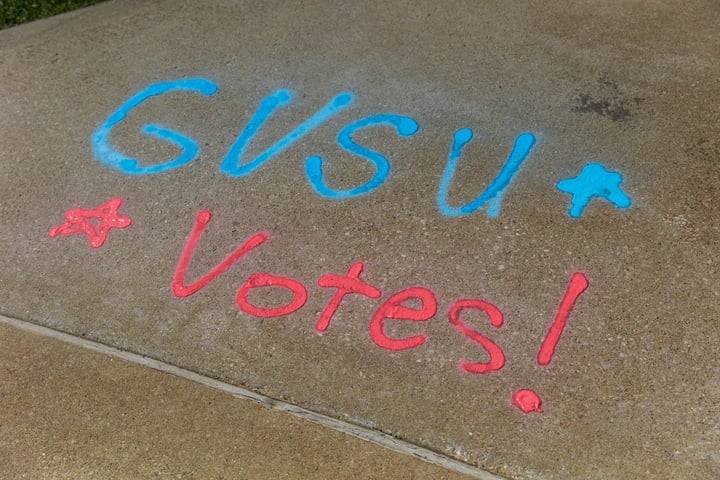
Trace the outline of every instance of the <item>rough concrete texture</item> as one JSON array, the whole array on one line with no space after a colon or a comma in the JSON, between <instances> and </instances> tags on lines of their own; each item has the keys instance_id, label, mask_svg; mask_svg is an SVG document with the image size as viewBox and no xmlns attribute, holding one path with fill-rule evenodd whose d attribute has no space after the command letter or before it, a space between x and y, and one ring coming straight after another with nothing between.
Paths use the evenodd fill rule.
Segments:
<instances>
[{"instance_id":1,"label":"rough concrete texture","mask_svg":"<svg viewBox=\"0 0 720 480\"><path fill-rule=\"evenodd\" d=\"M280 412L276 412L184 380L54 340L0 326L0 380L2 385L0 419L3 434L0 438L0 479L17 479L175 479L356 479L415 478L458 480L466 477Z\"/></svg>"},{"instance_id":2,"label":"rough concrete texture","mask_svg":"<svg viewBox=\"0 0 720 480\"><path fill-rule=\"evenodd\" d=\"M154 357L324 413L378 429L513 479L712 479L720 477L720 275L717 268L720 135L720 5L715 1L519 2L183 2L114 1L68 15L0 32L0 252L0 312ZM376 302L357 296L347 298L326 335L315 334L314 322L331 294L314 283L322 273L342 273L356 259L366 262L364 277L387 295L411 285L431 286L441 303L436 318L421 325L389 321L388 332L399 337L424 330L430 340L420 348L392 354L375 346L367 331ZM126 177L94 160L89 136L129 96L151 83L187 76L206 76L221 85L218 95L172 94L147 102L112 132L118 149L155 164L174 156L177 150L137 132L147 122L159 123L194 137L203 148L199 158L181 169L157 175ZM218 171L219 163L262 99L278 87L297 91L296 103L274 116L249 148L254 156L343 89L357 93L356 104L246 178L229 179ZM401 138L383 127L362 132L357 139L389 156L393 168L390 181L372 195L338 203L320 198L309 187L301 167L309 154L326 155L331 184L345 188L363 183L373 173L367 162L337 149L337 129L361 116L386 111L413 116L423 130L413 138ZM454 205L470 200L495 177L518 132L536 133L539 144L504 199L502 215L490 220L483 211L459 219L440 215L434 200L455 129L472 126L477 139L466 148L450 197ZM270 230L273 239L196 295L173 299L169 281L197 209L210 208L215 216L199 245L187 277L197 279L254 231ZM254 271L267 271L300 279L309 289L308 305L288 317L264 320L241 313L234 304L235 289ZM456 368L459 359L484 360L482 348L452 330L445 315L450 303L461 297L483 297L505 313L505 326L493 330L480 315L465 318L505 349L505 369L490 375L463 374ZM578 221L567 216L568 198L554 188L555 181L575 175L591 160L623 173L634 206L623 211L597 200ZM70 207L94 206L115 195L126 198L124 211L136 220L131 229L114 231L103 248L93 252L82 237L48 239L47 233ZM592 285L577 304L551 365L541 369L534 360L572 271L586 271ZM518 388L533 388L543 396L545 413L526 416L510 405L510 394ZM256 293L253 300L268 305L285 297Z\"/></svg>"}]
</instances>

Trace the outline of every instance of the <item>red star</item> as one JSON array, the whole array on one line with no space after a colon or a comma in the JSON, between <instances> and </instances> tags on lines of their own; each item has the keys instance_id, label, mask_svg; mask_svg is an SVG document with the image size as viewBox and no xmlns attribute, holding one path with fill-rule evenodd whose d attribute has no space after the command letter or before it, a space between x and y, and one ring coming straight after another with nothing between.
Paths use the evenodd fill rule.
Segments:
<instances>
[{"instance_id":1,"label":"red star","mask_svg":"<svg viewBox=\"0 0 720 480\"><path fill-rule=\"evenodd\" d=\"M111 229L116 228L128 228L132 223L132 219L128 216L121 215L118 211L124 200L119 197L107 201L93 209L76 208L68 210L64 215L65 222L49 231L49 237L55 237L59 235L68 236L78 234L84 234L88 239L92 248L98 248L104 244Z\"/></svg>"}]
</instances>

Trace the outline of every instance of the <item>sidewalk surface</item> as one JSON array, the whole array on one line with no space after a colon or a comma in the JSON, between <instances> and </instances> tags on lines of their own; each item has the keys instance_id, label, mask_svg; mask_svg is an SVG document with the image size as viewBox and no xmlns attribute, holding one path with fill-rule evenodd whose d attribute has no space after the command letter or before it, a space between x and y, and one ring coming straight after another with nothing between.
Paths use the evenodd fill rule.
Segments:
<instances>
[{"instance_id":1,"label":"sidewalk surface","mask_svg":"<svg viewBox=\"0 0 720 480\"><path fill-rule=\"evenodd\" d=\"M270 2L117 0L0 32L0 314L141 354L427 448L509 479L720 479L720 209L720 34L720 5L717 1L517 2L488 1ZM151 419L181 429L182 411L205 395L160 374L130 373L128 396L112 400L118 386L100 373L80 381L110 409L114 400L143 413L154 383L176 390L178 413ZM357 468L347 456L331 467L318 452L289 446L278 468ZM249 422L262 422L268 447L285 428L306 429L295 421L228 404ZM5 373L3 382L37 389L50 408L34 410L49 422L63 411L53 390ZM168 465L191 469L223 468L196 453L185 459L167 437ZM42 364L65 350L60 345L17 361L43 383ZM230 428L222 422L206 426L218 449ZM354 290L328 315L340 279ZM33 341L3 328L3 344ZM129 372L135 368L111 362L106 368ZM242 438L228 438L240 448L254 448ZM337 436L332 449L353 441ZM378 460L369 472L391 467ZM389 454L387 462L411 462ZM336 435L311 428L309 435ZM78 365L66 377L82 375Z\"/></svg>"},{"instance_id":2,"label":"sidewalk surface","mask_svg":"<svg viewBox=\"0 0 720 480\"><path fill-rule=\"evenodd\" d=\"M0 419L3 434L0 440L0 479L125 479L132 480L166 478L179 479L384 479L388 478L461 480L466 477L283 413L252 404L178 378L80 348L0 325L0 380L2 384Z\"/></svg>"}]
</instances>

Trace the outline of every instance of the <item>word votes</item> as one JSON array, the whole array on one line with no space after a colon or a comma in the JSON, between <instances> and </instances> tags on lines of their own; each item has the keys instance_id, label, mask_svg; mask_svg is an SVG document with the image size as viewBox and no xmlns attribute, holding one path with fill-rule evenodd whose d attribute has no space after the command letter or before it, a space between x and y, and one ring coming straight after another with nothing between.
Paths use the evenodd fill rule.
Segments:
<instances>
[{"instance_id":1,"label":"word votes","mask_svg":"<svg viewBox=\"0 0 720 480\"><path fill-rule=\"evenodd\" d=\"M432 319L437 314L438 300L431 289L421 286L412 286L391 295L377 308L369 322L369 336L378 347L392 351L401 351L421 347L429 338L422 333L402 338L391 337L386 332L386 323L391 320L422 322ZM264 272L255 272L236 290L235 303L242 312L255 317L270 318L289 315L301 309L307 302L308 294L306 286L296 279ZM171 283L171 288L175 297L182 298L195 294L251 252L270 240L270 233L259 232L252 235L203 276L191 283L186 283L186 273L200 238L212 219L210 211L202 210L197 213L194 224L182 250ZM447 311L448 323L459 333L480 346L489 358L487 362L460 360L459 367L462 371L475 374L485 374L500 371L506 363L505 353L499 345L463 321L462 314L466 311L478 311L486 315L492 328L503 327L504 316L500 309L488 301L474 298L456 300ZM359 261L350 265L347 274L322 274L316 283L319 287L332 290L332 295L316 321L315 328L318 333L326 332L346 296L359 295L375 300L382 298L382 292L375 286L360 278L365 265ZM571 277L554 319L538 352L537 363L542 366L549 365L576 301L590 284L584 273L576 272ZM291 295L291 300L285 305L266 307L255 305L248 299L251 291L265 287L285 288ZM520 389L513 394L512 402L525 413L541 412L542 399L531 389Z\"/></svg>"},{"instance_id":2,"label":"word votes","mask_svg":"<svg viewBox=\"0 0 720 480\"><path fill-rule=\"evenodd\" d=\"M380 305L370 320L369 333L373 342L385 350L398 351L419 348L429 339L425 334L419 334L403 338L395 338L386 334L387 321L400 320L418 322L428 321L437 314L438 303L435 294L427 287L413 286L392 295ZM240 310L249 315L262 318L269 318L290 315L304 306L309 298L306 286L296 279L263 272L255 272L236 291L235 302ZM208 209L197 212L194 224L181 251L171 282L171 289L175 297L182 298L195 294L249 254L270 240L270 233L258 232L249 237L209 271L190 284L186 280L186 273L203 233L213 217ZM107 200L95 208L73 208L65 212L62 223L48 230L48 237L84 235L93 249L98 249L104 244L113 229L126 229L133 224L132 218L119 212L124 202L121 196ZM449 323L455 330L481 347L489 358L487 362L461 360L459 366L462 371L475 374L484 374L499 371L504 367L506 359L501 347L462 320L463 311L474 310L485 314L491 326L498 328L503 327L504 317L499 308L487 301L473 298L457 300L447 312ZM357 261L351 264L346 275L322 274L316 283L320 288L333 290L332 295L316 321L315 328L320 334L327 331L336 313L347 295L359 295L378 301L382 296L381 290L361 278L364 267L363 262ZM549 365L576 301L590 284L584 273L576 272L571 276L569 284L537 355L537 362L541 367ZM250 292L263 287L284 288L291 294L292 298L286 305L263 307L250 302ZM512 394L512 403L525 413L542 412L542 399L533 389L519 389Z\"/></svg>"},{"instance_id":3,"label":"word votes","mask_svg":"<svg viewBox=\"0 0 720 480\"><path fill-rule=\"evenodd\" d=\"M103 122L92 135L93 154L102 164L129 175L146 175L166 172L182 167L197 158L200 148L197 141L181 133L156 124L147 124L141 129L144 133L174 144L182 151L177 157L159 164L143 165L141 161L117 151L110 142L111 131L132 111L152 97L178 91L194 92L206 96L215 95L220 89L212 80L201 78L186 78L150 85L128 99ZM293 95L289 90L278 90L262 100L246 126L239 134L219 166L220 171L230 177L245 177L256 171L273 158L350 106L355 99L351 92L340 92L325 105L253 159L245 159L248 146L266 123L279 109L287 107L292 103ZM393 128L399 137L412 137L421 130L418 122L407 116L391 113L380 113L356 120L341 128L337 136L337 142L344 151L368 161L376 172L367 182L353 188L342 190L333 188L326 180L323 157L316 155L310 156L305 163L305 174L310 185L319 196L332 200L344 200L370 194L387 182L392 167L387 157L356 142L353 137L356 132L372 127L381 126ZM519 134L509 155L498 174L481 194L464 205L455 208L448 203L448 195L463 149L473 138L472 128L462 128L455 133L447 162L439 184L436 200L441 213L452 218L469 215L484 207L488 216L495 219L500 213L502 199L536 144L536 136L527 132ZM586 205L594 198L603 198L619 208L627 208L631 199L620 190L621 174L613 172L605 172L613 177L593 175L562 180L557 187L574 197L568 214L576 218L581 216ZM590 164L602 169L600 164ZM565 188L559 187L564 182Z\"/></svg>"}]
</instances>

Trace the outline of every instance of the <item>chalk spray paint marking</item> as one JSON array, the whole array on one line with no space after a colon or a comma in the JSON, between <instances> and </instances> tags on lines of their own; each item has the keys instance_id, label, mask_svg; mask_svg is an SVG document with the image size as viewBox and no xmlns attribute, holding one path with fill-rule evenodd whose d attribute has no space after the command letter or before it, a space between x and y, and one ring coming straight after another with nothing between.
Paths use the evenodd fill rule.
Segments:
<instances>
[{"instance_id":1,"label":"chalk spray paint marking","mask_svg":"<svg viewBox=\"0 0 720 480\"><path fill-rule=\"evenodd\" d=\"M321 314L316 323L316 329L318 333L322 333L327 330L335 313L338 309L345 296L352 293L363 295L373 299L379 299L383 293L374 286L363 281L360 277L364 267L363 262L355 262L350 266L347 276L342 276L331 274L325 274L320 277L317 282L318 286L325 288L336 288L335 293Z\"/></svg>"},{"instance_id":2,"label":"chalk spray paint marking","mask_svg":"<svg viewBox=\"0 0 720 480\"><path fill-rule=\"evenodd\" d=\"M270 234L266 232L259 232L250 237L241 245L235 248L229 255L202 277L189 285L185 284L186 272L200 238L213 216L209 210L201 210L196 215L195 222L182 250L171 282L171 289L175 297L180 298L187 297L195 293L226 271L234 264L247 254L269 240Z\"/></svg>"},{"instance_id":3,"label":"chalk spray paint marking","mask_svg":"<svg viewBox=\"0 0 720 480\"><path fill-rule=\"evenodd\" d=\"M505 356L502 348L492 341L463 322L461 318L461 313L465 310L472 309L480 311L487 315L492 326L499 329L504 323L504 317L501 311L494 305L488 302L476 299L462 299L454 303L448 311L448 318L450 323L455 329L466 337L481 345L490 357L489 362L470 362L466 360L461 360L459 365L462 370L470 373L483 374L498 371L505 365Z\"/></svg>"},{"instance_id":4,"label":"chalk spray paint marking","mask_svg":"<svg viewBox=\"0 0 720 480\"><path fill-rule=\"evenodd\" d=\"M553 358L557 345L563 332L567 325L571 313L577 300L580 296L589 286L589 282L585 274L576 271L571 277L568 287L562 299L554 319L539 350L537 357L538 364L542 366L548 366ZM522 389L512 393L512 403L525 413L542 412L542 400L538 394L532 390L528 389Z\"/></svg>"},{"instance_id":5,"label":"chalk spray paint marking","mask_svg":"<svg viewBox=\"0 0 720 480\"><path fill-rule=\"evenodd\" d=\"M532 390L526 389L522 389L513 393L512 398L512 404L517 407L525 413L542 413L542 399Z\"/></svg>"},{"instance_id":6,"label":"chalk spray paint marking","mask_svg":"<svg viewBox=\"0 0 720 480\"><path fill-rule=\"evenodd\" d=\"M352 92L342 92L335 96L324 106L314 114L254 159L244 164L240 164L248 146L269 119L278 109L286 107L292 103L293 93L289 90L279 90L262 100L261 104L245 128L238 136L219 168L222 173L231 177L244 177L258 169L268 161L329 120L351 105L355 99Z\"/></svg>"},{"instance_id":7,"label":"chalk spray paint marking","mask_svg":"<svg viewBox=\"0 0 720 480\"><path fill-rule=\"evenodd\" d=\"M463 148L473 139L473 131L469 128L464 128L455 132L447 163L441 178L436 199L438 207L445 216L452 217L459 217L471 214L487 205L487 214L491 219L499 216L503 197L525 161L531 152L536 142L535 136L531 133L526 132L519 135L506 162L497 176L483 193L470 202L460 207L452 207L447 203L448 194Z\"/></svg>"},{"instance_id":8,"label":"chalk spray paint marking","mask_svg":"<svg viewBox=\"0 0 720 480\"><path fill-rule=\"evenodd\" d=\"M239 309L244 312L251 315L263 318L268 318L288 315L296 311L304 306L307 300L308 294L306 288L298 281L291 278L262 272L252 274L249 278L238 290L236 294L236 303ZM248 294L254 289L263 287L280 287L289 290L293 296L292 300L286 305L277 307L265 308L254 305L248 300Z\"/></svg>"},{"instance_id":9,"label":"chalk spray paint marking","mask_svg":"<svg viewBox=\"0 0 720 480\"><path fill-rule=\"evenodd\" d=\"M410 349L418 347L425 343L428 338L426 334L421 334L399 339L388 337L384 331L385 320L389 319L420 322L429 321L437 313L437 300L435 294L427 288L417 286L408 288L393 295L377 309L371 320L370 327L370 335L375 344L387 350L398 351ZM411 300L418 300L421 306L417 308L410 307L403 304Z\"/></svg>"},{"instance_id":10,"label":"chalk spray paint marking","mask_svg":"<svg viewBox=\"0 0 720 480\"><path fill-rule=\"evenodd\" d=\"M86 235L91 247L97 249L105 243L111 229L116 228L123 229L129 227L132 223L132 219L128 216L120 214L119 210L123 203L123 198L118 197L109 200L94 209L76 208L66 211L64 215L65 222L50 230L48 236L52 238L60 235L65 236L80 234Z\"/></svg>"},{"instance_id":11,"label":"chalk spray paint marking","mask_svg":"<svg viewBox=\"0 0 720 480\"><path fill-rule=\"evenodd\" d=\"M109 140L113 128L125 120L129 113L138 107L150 98L172 92L186 91L195 92L207 97L215 95L219 88L213 81L203 78L184 78L176 80L152 84L134 95L113 112L95 131L92 136L92 148L96 159L105 165L128 175L144 175L160 173L179 168L193 161L198 155L200 148L196 141L185 135L156 124L147 124L141 129L145 133L169 142L181 149L182 153L174 159L157 165L141 166L139 160L121 153L114 148Z\"/></svg>"},{"instance_id":12,"label":"chalk spray paint marking","mask_svg":"<svg viewBox=\"0 0 720 480\"><path fill-rule=\"evenodd\" d=\"M343 127L338 134L337 139L338 143L345 151L366 159L372 163L376 171L372 179L360 186L345 190L335 190L328 186L324 178L323 169L323 160L321 156L317 155L312 156L307 159L305 168L307 179L317 194L325 198L333 200L343 200L369 194L381 186L387 179L390 173L390 163L386 157L377 152L358 144L353 140L352 135L358 130L377 125L393 126L399 136L406 137L411 137L419 131L419 124L410 117L394 114L378 114L363 118Z\"/></svg>"},{"instance_id":13,"label":"chalk spray paint marking","mask_svg":"<svg viewBox=\"0 0 720 480\"><path fill-rule=\"evenodd\" d=\"M583 214L585 209L593 198L602 198L620 209L625 209L631 206L632 200L621 188L623 178L622 174L608 170L602 165L598 163L587 163L577 177L561 180L555 186L560 191L571 195L571 204L568 213L572 218L580 218Z\"/></svg>"}]
</instances>

